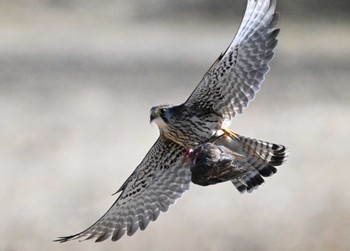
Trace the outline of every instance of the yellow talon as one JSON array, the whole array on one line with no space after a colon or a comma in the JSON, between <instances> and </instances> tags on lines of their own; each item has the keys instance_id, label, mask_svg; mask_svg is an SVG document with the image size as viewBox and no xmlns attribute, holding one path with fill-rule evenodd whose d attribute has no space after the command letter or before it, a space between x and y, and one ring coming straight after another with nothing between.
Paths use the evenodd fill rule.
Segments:
<instances>
[{"instance_id":1,"label":"yellow talon","mask_svg":"<svg viewBox=\"0 0 350 251\"><path fill-rule=\"evenodd\" d=\"M224 133L226 135L232 138L234 138L238 140L239 140L239 138L237 134L231 130L227 128L221 128L221 129Z\"/></svg>"}]
</instances>

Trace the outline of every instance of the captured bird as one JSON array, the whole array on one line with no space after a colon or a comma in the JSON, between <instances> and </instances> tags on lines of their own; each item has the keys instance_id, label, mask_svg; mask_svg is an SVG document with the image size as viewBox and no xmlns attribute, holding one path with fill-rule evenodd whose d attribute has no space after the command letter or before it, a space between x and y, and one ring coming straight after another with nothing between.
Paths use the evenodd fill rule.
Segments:
<instances>
[{"instance_id":1,"label":"captured bird","mask_svg":"<svg viewBox=\"0 0 350 251\"><path fill-rule=\"evenodd\" d=\"M62 242L74 239L94 239L98 242L111 238L115 242L126 234L131 237L138 229L144 230L151 221L155 221L161 212L165 212L189 187L191 180L201 185L211 184L230 179L239 191L251 190L263 181L261 176L268 176L277 171L274 166L281 165L286 156L285 146L250 139L239 135L228 129L232 119L244 109L255 96L269 69L268 65L273 57L279 31L276 27L279 15L275 12L276 0L248 0L244 17L235 37L225 52L221 54L203 77L186 102L179 105L162 105L151 108L150 121L156 123L160 132L160 136L141 162L117 192L119 196L109 210L95 223L85 230L77 234L60 238L55 241ZM223 150L226 156L210 157L213 152ZM221 163L222 158L227 158L226 166ZM207 142L214 144L208 147ZM213 178L210 173L219 177ZM217 174L214 168L219 168Z\"/></svg>"},{"instance_id":2,"label":"captured bird","mask_svg":"<svg viewBox=\"0 0 350 251\"><path fill-rule=\"evenodd\" d=\"M272 175L277 171L276 167L282 165L286 158L287 152L284 146L245 137L237 134L234 136L224 134L219 137L215 138L209 142L203 144L188 152L182 162L189 161L190 169L192 174L191 179L194 184L204 186L216 184L221 182L230 181L234 184L238 191L242 193L246 191L251 192L264 182L263 177L268 177Z\"/></svg>"}]
</instances>

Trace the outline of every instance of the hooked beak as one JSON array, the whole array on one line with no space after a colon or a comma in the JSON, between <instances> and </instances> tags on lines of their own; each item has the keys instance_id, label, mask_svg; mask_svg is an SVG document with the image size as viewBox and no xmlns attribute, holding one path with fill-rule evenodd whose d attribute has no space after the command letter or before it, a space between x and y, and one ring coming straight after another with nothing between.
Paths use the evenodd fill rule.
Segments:
<instances>
[{"instance_id":1,"label":"hooked beak","mask_svg":"<svg viewBox=\"0 0 350 251\"><path fill-rule=\"evenodd\" d=\"M150 118L150 123L152 123L155 118L157 118L158 115L154 113L151 113Z\"/></svg>"}]
</instances>

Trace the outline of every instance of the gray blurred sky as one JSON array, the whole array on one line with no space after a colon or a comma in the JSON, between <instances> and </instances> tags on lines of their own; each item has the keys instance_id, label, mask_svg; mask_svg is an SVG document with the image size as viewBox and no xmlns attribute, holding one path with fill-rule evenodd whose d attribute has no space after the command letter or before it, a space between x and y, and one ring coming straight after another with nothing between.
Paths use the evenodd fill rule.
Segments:
<instances>
[{"instance_id":1,"label":"gray blurred sky","mask_svg":"<svg viewBox=\"0 0 350 251\"><path fill-rule=\"evenodd\" d=\"M217 0L194 0L190 1L180 0L175 1L167 0L147 0L149 1L135 0L126 1L120 0L102 0L100 1L88 0L14 0L2 0L0 6L5 9L11 7L20 9L23 11L27 9L36 9L43 12L52 10L79 11L85 10L86 11L97 12L103 10L103 13L98 13L104 16L113 13L121 13L132 18L139 17L145 17L150 18L151 14L156 19L160 18L183 15L203 16L207 17L212 15L214 18L233 13L240 14L245 5L245 1ZM341 17L349 18L350 14L350 2L346 0L333 1L321 0L311 0L307 1L299 0L290 1L284 0L278 2L279 10L283 12L285 16L292 17L296 17L313 15L325 18L336 18Z\"/></svg>"},{"instance_id":2,"label":"gray blurred sky","mask_svg":"<svg viewBox=\"0 0 350 251\"><path fill-rule=\"evenodd\" d=\"M10 251L25 250L180 250L349 250L350 222L349 157L350 91L350 36L349 1L279 1L278 7L281 14L279 42L269 75L256 99L244 113L235 119L232 129L244 135L287 145L291 151L290 158L274 177L266 179L265 185L250 195L240 195L229 183L205 188L193 186L178 203L145 231L115 243L74 242L63 245L51 242L55 237L81 231L103 214L116 198L109 195L116 191L141 160L158 135L157 127L149 126L149 107L162 103L176 103L184 101L208 68L231 41L243 14L245 1L154 1L56 1L2 0L0 4L0 141L0 193L1 199L0 250Z\"/></svg>"}]
</instances>

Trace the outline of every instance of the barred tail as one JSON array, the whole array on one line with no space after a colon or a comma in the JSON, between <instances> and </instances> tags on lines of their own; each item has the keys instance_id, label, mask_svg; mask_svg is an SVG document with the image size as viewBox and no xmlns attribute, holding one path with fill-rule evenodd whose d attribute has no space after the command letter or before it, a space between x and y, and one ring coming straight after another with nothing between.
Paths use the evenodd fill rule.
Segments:
<instances>
[{"instance_id":1,"label":"barred tail","mask_svg":"<svg viewBox=\"0 0 350 251\"><path fill-rule=\"evenodd\" d=\"M238 135L240 143L242 155L245 156L245 160L240 161L238 164L243 169L248 170L240 177L232 180L232 182L235 186L241 193L246 191L251 192L264 182L264 179L261 177L267 177L272 175L277 172L276 167L282 165L288 156L288 152L285 146L254 139Z\"/></svg>"},{"instance_id":2,"label":"barred tail","mask_svg":"<svg viewBox=\"0 0 350 251\"><path fill-rule=\"evenodd\" d=\"M288 152L285 146L254 139L248 138L240 135L239 137L242 144L242 150L244 154L247 158L247 162L253 166L262 176L267 177L272 175L277 172L276 166L282 165L288 155Z\"/></svg>"}]
</instances>

